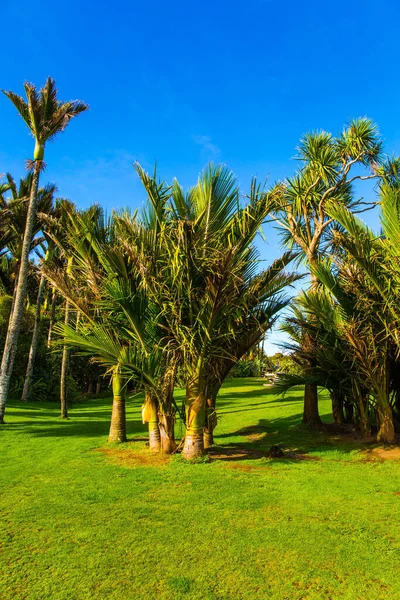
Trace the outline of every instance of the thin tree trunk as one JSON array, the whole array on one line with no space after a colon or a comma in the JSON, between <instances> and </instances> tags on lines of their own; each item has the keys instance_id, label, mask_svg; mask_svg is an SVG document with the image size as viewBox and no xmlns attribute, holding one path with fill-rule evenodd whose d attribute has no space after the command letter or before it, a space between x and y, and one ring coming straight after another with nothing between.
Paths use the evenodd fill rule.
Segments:
<instances>
[{"instance_id":1,"label":"thin tree trunk","mask_svg":"<svg viewBox=\"0 0 400 600\"><path fill-rule=\"evenodd\" d=\"M25 402L29 401L31 394L32 382L35 360L36 357L38 340L40 328L41 308L45 287L46 281L42 273L37 297L36 305L34 326L31 345L30 348L26 373L22 396L21 400Z\"/></svg>"},{"instance_id":2,"label":"thin tree trunk","mask_svg":"<svg viewBox=\"0 0 400 600\"><path fill-rule=\"evenodd\" d=\"M148 396L148 401L150 404L150 418L148 423L149 437L149 449L153 452L159 452L161 449L161 439L159 427L158 412L158 406L156 400L152 397Z\"/></svg>"},{"instance_id":3,"label":"thin tree trunk","mask_svg":"<svg viewBox=\"0 0 400 600\"><path fill-rule=\"evenodd\" d=\"M53 285L52 292L51 309L49 327L47 339L47 348L50 348L51 344L52 332L55 320L56 298L56 289Z\"/></svg>"},{"instance_id":4,"label":"thin tree trunk","mask_svg":"<svg viewBox=\"0 0 400 600\"><path fill-rule=\"evenodd\" d=\"M206 418L205 425L203 433L204 445L204 449L211 447L214 443L213 433L218 421L216 411L216 399L218 391L220 386L218 386L218 389L213 388L212 392L207 395Z\"/></svg>"},{"instance_id":5,"label":"thin tree trunk","mask_svg":"<svg viewBox=\"0 0 400 600\"><path fill-rule=\"evenodd\" d=\"M342 424L344 423L343 400L343 396L336 391L334 389L331 393L332 407L332 413L335 424Z\"/></svg>"},{"instance_id":6,"label":"thin tree trunk","mask_svg":"<svg viewBox=\"0 0 400 600\"><path fill-rule=\"evenodd\" d=\"M304 405L303 418L302 422L304 426L317 429L322 426L322 422L319 415L318 404L318 389L316 384L305 384L304 395Z\"/></svg>"},{"instance_id":7,"label":"thin tree trunk","mask_svg":"<svg viewBox=\"0 0 400 600\"><path fill-rule=\"evenodd\" d=\"M189 460L201 457L204 453L204 445L203 432L205 420L206 397L204 391L194 388L188 384L186 392L186 421L187 427L182 455Z\"/></svg>"},{"instance_id":8,"label":"thin tree trunk","mask_svg":"<svg viewBox=\"0 0 400 600\"><path fill-rule=\"evenodd\" d=\"M32 237L36 219L38 191L40 172L42 161L35 160L29 204L27 214L21 258L20 268L14 307L10 317L6 340L5 342L0 370L0 423L4 423L4 417L10 382L13 369L18 340L23 316L27 290L27 282L29 266L29 256L31 247Z\"/></svg>"},{"instance_id":9,"label":"thin tree trunk","mask_svg":"<svg viewBox=\"0 0 400 600\"><path fill-rule=\"evenodd\" d=\"M348 400L345 400L344 404L345 416L345 421L343 421L347 424L353 424L354 422L354 404Z\"/></svg>"},{"instance_id":10,"label":"thin tree trunk","mask_svg":"<svg viewBox=\"0 0 400 600\"><path fill-rule=\"evenodd\" d=\"M68 402L67 383L67 379L69 364L70 351L66 345L64 345L63 349L61 367L60 390L61 418L64 419L68 419ZM71 314L69 301L67 299L65 309L65 319L64 321L65 325L69 325Z\"/></svg>"},{"instance_id":11,"label":"thin tree trunk","mask_svg":"<svg viewBox=\"0 0 400 600\"><path fill-rule=\"evenodd\" d=\"M114 443L122 443L127 441L126 434L126 421L125 398L125 384L123 376L118 371L114 371L112 382L113 394L113 401L111 421L108 441Z\"/></svg>"},{"instance_id":12,"label":"thin tree trunk","mask_svg":"<svg viewBox=\"0 0 400 600\"><path fill-rule=\"evenodd\" d=\"M158 425L160 433L161 443L161 450L167 454L171 454L176 450L177 446L175 439L175 408L173 400L174 396L174 389L177 365L175 356L168 363L160 383L159 398L159 420Z\"/></svg>"},{"instance_id":13,"label":"thin tree trunk","mask_svg":"<svg viewBox=\"0 0 400 600\"><path fill-rule=\"evenodd\" d=\"M310 384L305 384L304 395L304 407L302 424L306 427L314 429L322 428L322 422L319 415L318 404L318 389L316 384ZM311 376L316 362L315 355L315 344L316 342L313 336L309 333L305 341L307 348L312 357L306 370L306 375ZM318 282L317 277L311 272L311 289L316 289ZM308 258L310 266L315 262L315 258L312 253L309 253Z\"/></svg>"}]
</instances>

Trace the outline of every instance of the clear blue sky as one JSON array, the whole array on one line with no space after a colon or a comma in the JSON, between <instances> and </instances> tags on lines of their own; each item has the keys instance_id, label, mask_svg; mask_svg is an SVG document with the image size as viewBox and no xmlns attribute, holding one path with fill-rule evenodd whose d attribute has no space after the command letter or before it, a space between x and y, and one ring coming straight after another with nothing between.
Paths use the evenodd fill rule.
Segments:
<instances>
[{"instance_id":1,"label":"clear blue sky","mask_svg":"<svg viewBox=\"0 0 400 600\"><path fill-rule=\"evenodd\" d=\"M60 194L76 202L80 208L97 201L108 209L139 205L144 198L130 164L137 159L149 170L157 159L160 176L168 180L175 176L185 185L193 184L200 170L210 160L224 162L236 171L244 192L252 175L275 180L292 174L296 166L292 160L299 137L306 131L323 128L337 134L351 117L366 115L378 122L389 154L400 152L398 43L400 8L397 0L329 2L316 1L230 0L127 2L85 1L71 5L41 0L34 2L1 0L2 30L0 87L21 93L24 79L41 86L49 74L56 79L62 99L78 98L90 103L90 112L78 118L47 150L45 179L57 182ZM0 98L0 172L10 171L16 176L22 175L24 160L32 156L32 143L23 124L6 97ZM259 244L266 261L279 254L275 232L266 229L270 244ZM376 216L370 215L369 223L376 226Z\"/></svg>"}]
</instances>

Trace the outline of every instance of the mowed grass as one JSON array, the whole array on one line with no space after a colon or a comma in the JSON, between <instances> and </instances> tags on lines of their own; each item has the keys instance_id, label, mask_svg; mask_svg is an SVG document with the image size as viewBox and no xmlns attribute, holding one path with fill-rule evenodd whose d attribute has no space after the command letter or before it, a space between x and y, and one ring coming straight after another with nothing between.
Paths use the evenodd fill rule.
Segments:
<instances>
[{"instance_id":1,"label":"mowed grass","mask_svg":"<svg viewBox=\"0 0 400 600\"><path fill-rule=\"evenodd\" d=\"M302 406L302 390L293 391L282 400L273 395L258 379L228 381L219 400L221 418L215 435L222 459L188 465L178 455L169 460L152 460L143 440L146 430L140 419L141 397L128 400L128 435L132 442L108 455L97 449L106 447L111 404L109 399L94 400L73 408L69 422L59 420L57 407L50 404L9 404L6 425L0 428L1 450L0 489L1 600L160 599L188 599L359 600L400 599L400 462L367 460L359 445L331 439L327 433L308 433L299 428ZM313 460L255 458L251 450L266 450L275 443L289 450L306 452ZM329 400L321 397L321 414L329 421Z\"/></svg>"}]
</instances>

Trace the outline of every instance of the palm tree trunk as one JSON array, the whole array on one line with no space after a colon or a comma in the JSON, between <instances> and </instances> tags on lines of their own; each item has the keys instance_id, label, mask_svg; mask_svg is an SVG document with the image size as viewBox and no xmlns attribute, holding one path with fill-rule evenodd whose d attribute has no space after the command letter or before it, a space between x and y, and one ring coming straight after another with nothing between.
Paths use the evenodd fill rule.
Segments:
<instances>
[{"instance_id":1,"label":"palm tree trunk","mask_svg":"<svg viewBox=\"0 0 400 600\"><path fill-rule=\"evenodd\" d=\"M204 454L204 445L203 432L205 420L206 398L205 392L197 387L193 387L188 384L186 392L186 421L187 427L182 455L189 460L200 457Z\"/></svg>"},{"instance_id":2,"label":"palm tree trunk","mask_svg":"<svg viewBox=\"0 0 400 600\"><path fill-rule=\"evenodd\" d=\"M149 437L149 449L154 452L159 452L161 449L161 439L159 426L158 413L158 408L156 400L149 396L147 401L150 403L150 418L148 423Z\"/></svg>"},{"instance_id":3,"label":"palm tree trunk","mask_svg":"<svg viewBox=\"0 0 400 600\"><path fill-rule=\"evenodd\" d=\"M318 390L316 384L305 384L304 395L304 404L303 417L302 424L307 427L316 429L322 427L322 422L319 415L318 404Z\"/></svg>"},{"instance_id":4,"label":"palm tree trunk","mask_svg":"<svg viewBox=\"0 0 400 600\"><path fill-rule=\"evenodd\" d=\"M21 326L27 291L27 282L29 266L29 257L32 239L32 235L36 219L38 191L40 173L42 162L37 159L34 164L34 169L29 204L27 214L21 258L20 268L17 287L17 292L15 298L14 309L11 314L4 348L0 370L0 423L4 423L4 417L10 382L13 369L18 340Z\"/></svg>"},{"instance_id":5,"label":"palm tree trunk","mask_svg":"<svg viewBox=\"0 0 400 600\"><path fill-rule=\"evenodd\" d=\"M69 364L70 351L66 345L64 344L63 349L61 366L60 387L60 393L61 415L61 419L68 419L68 402L67 383L67 379ZM64 321L65 325L69 325L71 314L69 301L66 301L65 310L65 319Z\"/></svg>"},{"instance_id":6,"label":"palm tree trunk","mask_svg":"<svg viewBox=\"0 0 400 600\"><path fill-rule=\"evenodd\" d=\"M167 454L171 454L176 450L177 446L175 439L175 417L174 392L177 364L174 356L169 361L160 383L159 396L159 420L158 425L160 433L161 443L161 450Z\"/></svg>"},{"instance_id":7,"label":"palm tree trunk","mask_svg":"<svg viewBox=\"0 0 400 600\"><path fill-rule=\"evenodd\" d=\"M159 423L159 429L161 441L161 449L164 453L168 454L172 454L176 450L177 446L175 439L175 414L164 414L160 416Z\"/></svg>"},{"instance_id":8,"label":"palm tree trunk","mask_svg":"<svg viewBox=\"0 0 400 600\"><path fill-rule=\"evenodd\" d=\"M206 418L205 425L203 433L204 443L204 448L206 449L210 447L214 444L214 440L213 433L217 423L216 404L216 400L217 396L220 386L216 387L218 388L213 388L211 392L207 395Z\"/></svg>"},{"instance_id":9,"label":"palm tree trunk","mask_svg":"<svg viewBox=\"0 0 400 600\"><path fill-rule=\"evenodd\" d=\"M343 397L337 390L332 390L331 394L332 406L332 413L335 424L343 424L344 422L343 401Z\"/></svg>"},{"instance_id":10,"label":"palm tree trunk","mask_svg":"<svg viewBox=\"0 0 400 600\"><path fill-rule=\"evenodd\" d=\"M56 290L54 286L53 285L52 292L51 309L49 326L47 340L47 348L50 348L51 345L52 331L54 325L55 319L56 297Z\"/></svg>"},{"instance_id":11,"label":"palm tree trunk","mask_svg":"<svg viewBox=\"0 0 400 600\"><path fill-rule=\"evenodd\" d=\"M304 401L303 418L302 422L303 426L313 429L318 429L323 425L319 415L318 402L318 389L316 384L312 383L306 383L304 390ZM306 376L312 377L313 373L313 369L314 365L311 359L306 369ZM310 336L309 342L314 343Z\"/></svg>"},{"instance_id":12,"label":"palm tree trunk","mask_svg":"<svg viewBox=\"0 0 400 600\"><path fill-rule=\"evenodd\" d=\"M384 406L378 406L377 410L379 421L379 429L377 435L377 441L386 444L392 444L395 439L395 431L394 426L392 409L389 403Z\"/></svg>"},{"instance_id":13,"label":"palm tree trunk","mask_svg":"<svg viewBox=\"0 0 400 600\"><path fill-rule=\"evenodd\" d=\"M45 287L46 281L42 273L40 281L36 304L34 327L33 331L32 340L30 348L26 373L22 396L21 400L25 402L29 401L31 393L32 381L38 341L40 326L41 308Z\"/></svg>"},{"instance_id":14,"label":"palm tree trunk","mask_svg":"<svg viewBox=\"0 0 400 600\"><path fill-rule=\"evenodd\" d=\"M126 434L126 421L125 398L125 384L124 379L120 372L116 370L113 375L112 381L113 395L113 400L111 421L108 441L114 443L122 443L127 441Z\"/></svg>"},{"instance_id":15,"label":"palm tree trunk","mask_svg":"<svg viewBox=\"0 0 400 600\"><path fill-rule=\"evenodd\" d=\"M318 402L318 389L316 384L311 383L305 384L304 393L304 404L302 424L307 428L316 429L320 428L323 425L319 415ZM306 376L312 376L316 361L315 358L315 347L316 341L313 335L308 333L305 339L305 345L311 357L306 370ZM311 289L315 289L318 284L318 280L314 274L311 274ZM311 253L308 257L309 264L311 265L315 262L314 257Z\"/></svg>"}]
</instances>

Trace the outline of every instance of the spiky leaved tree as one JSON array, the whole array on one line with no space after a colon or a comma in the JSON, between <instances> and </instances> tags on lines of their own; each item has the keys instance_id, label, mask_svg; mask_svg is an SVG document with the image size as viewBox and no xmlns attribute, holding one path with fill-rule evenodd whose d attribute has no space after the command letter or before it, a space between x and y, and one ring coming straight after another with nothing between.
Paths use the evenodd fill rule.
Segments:
<instances>
[{"instance_id":1,"label":"spiky leaved tree","mask_svg":"<svg viewBox=\"0 0 400 600\"><path fill-rule=\"evenodd\" d=\"M339 136L335 137L324 131L308 134L303 137L299 145L297 158L302 164L296 175L277 186L277 193L267 199L271 214L281 228L283 243L290 248L295 247L301 251L305 262L310 269L326 251L331 242L331 231L335 220L326 212L327 204L340 203L346 205L350 211L360 211L366 208L363 202L354 196L352 182L357 181L379 179L384 176L382 145L377 127L369 118L360 118L352 120ZM318 397L316 384L307 384L305 388L304 401L303 424L310 427L319 427L321 423L318 410ZM315 361L310 355L306 367L311 375ZM311 283L314 287L317 282L315 275L311 274ZM313 347L313 341L309 339L308 345Z\"/></svg>"},{"instance_id":2,"label":"spiky leaved tree","mask_svg":"<svg viewBox=\"0 0 400 600\"><path fill-rule=\"evenodd\" d=\"M54 138L58 133L62 132L74 117L88 109L86 104L78 100L65 102L58 101L56 85L53 79L49 78L39 92L34 85L29 83L24 84L27 100L9 90L3 92L12 102L28 127L35 140L35 146L32 160L29 165L33 172L32 181L23 242L18 282L13 311L11 315L0 370L0 423L4 423L4 416L9 387L25 303L30 251L33 231L37 217L37 205L40 173L44 165L44 156L46 143Z\"/></svg>"},{"instance_id":3,"label":"spiky leaved tree","mask_svg":"<svg viewBox=\"0 0 400 600\"><path fill-rule=\"evenodd\" d=\"M164 253L159 257L158 272L146 280L147 292L155 304L159 306L166 338L179 349L182 356L181 368L186 380L186 431L183 455L190 459L202 455L204 448L203 432L206 419L208 376L212 364L222 354L231 356L230 348L236 343L234 323L239 319L246 300L246 291L250 288L258 269L257 252L253 242L267 214L266 203L257 185L253 184L247 207L241 205L239 191L234 175L226 167L210 165L200 176L197 184L185 194L177 182L172 185L170 204L172 213L169 226L163 239Z\"/></svg>"},{"instance_id":4,"label":"spiky leaved tree","mask_svg":"<svg viewBox=\"0 0 400 600\"><path fill-rule=\"evenodd\" d=\"M288 305L290 298L284 291L301 276L288 273L284 270L294 257L293 253L287 252L270 266L252 279L247 286L235 289L230 300L237 305L237 316L227 326L225 345L220 339L216 340L219 347L218 353L210 363L206 376L207 384L206 417L204 431L204 448L210 447L214 442L213 436L217 421L217 396L223 383L236 363L252 348L264 338L266 334L275 324L281 310ZM234 343L230 343L229 329L234 333Z\"/></svg>"}]
</instances>

